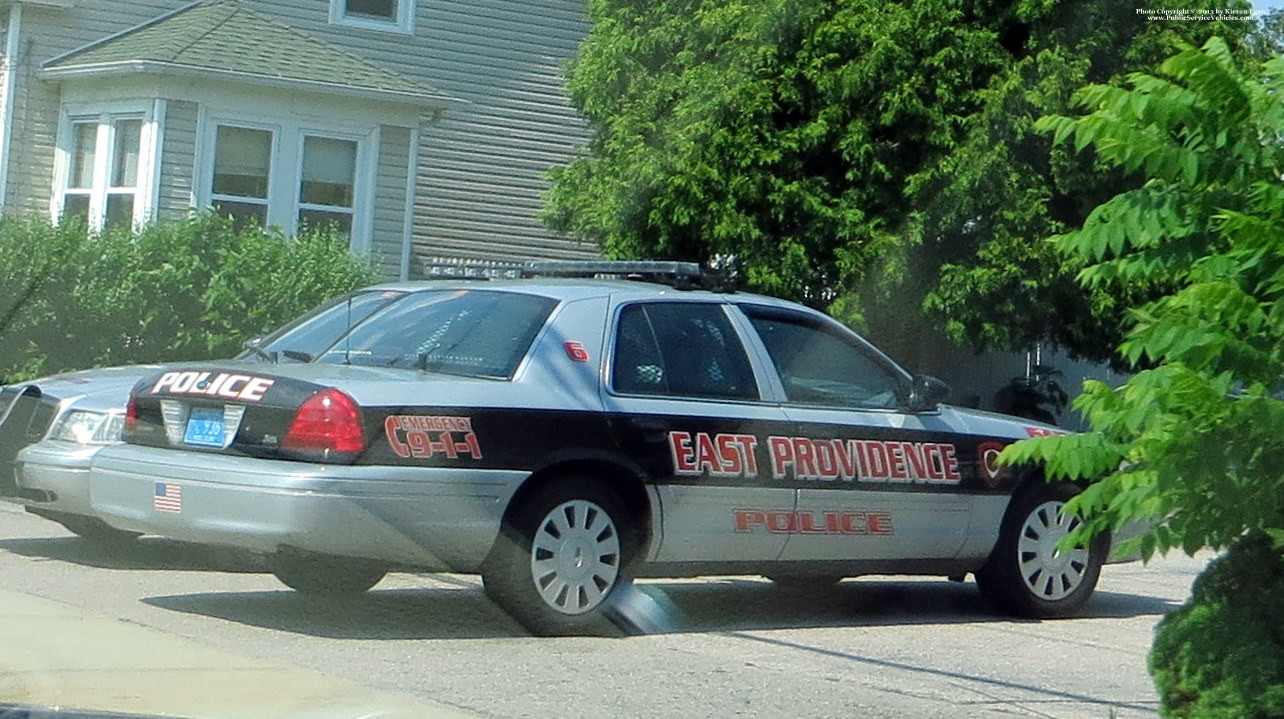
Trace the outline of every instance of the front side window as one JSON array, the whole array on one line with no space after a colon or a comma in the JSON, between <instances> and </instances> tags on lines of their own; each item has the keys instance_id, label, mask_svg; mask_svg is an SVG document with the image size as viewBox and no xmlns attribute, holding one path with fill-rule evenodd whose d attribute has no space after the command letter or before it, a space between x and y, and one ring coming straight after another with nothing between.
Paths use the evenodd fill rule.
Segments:
<instances>
[{"instance_id":1,"label":"front side window","mask_svg":"<svg viewBox=\"0 0 1284 719\"><path fill-rule=\"evenodd\" d=\"M331 0L330 20L332 23L372 29L406 33L413 33L413 22L414 0Z\"/></svg>"},{"instance_id":2,"label":"front side window","mask_svg":"<svg viewBox=\"0 0 1284 719\"><path fill-rule=\"evenodd\" d=\"M509 292L477 290L443 290L421 292L393 304L354 329L325 352L318 362L413 369L449 374L504 379L511 378L556 304L554 299Z\"/></svg>"},{"instance_id":3,"label":"front side window","mask_svg":"<svg viewBox=\"0 0 1284 719\"><path fill-rule=\"evenodd\" d=\"M659 395L677 397L737 399L746 400L759 399L759 394L747 356L722 307L714 304L666 302L630 305L624 308L618 321L612 370L612 385L615 391L627 394Z\"/></svg>"},{"instance_id":4,"label":"front side window","mask_svg":"<svg viewBox=\"0 0 1284 719\"><path fill-rule=\"evenodd\" d=\"M129 228L144 219L140 216L140 172L143 120L139 117L106 116L73 120L70 129L66 178L61 192L60 217L80 217L92 231L101 231L119 227Z\"/></svg>"},{"instance_id":5,"label":"front side window","mask_svg":"<svg viewBox=\"0 0 1284 719\"><path fill-rule=\"evenodd\" d=\"M795 404L858 409L895 409L900 405L901 385L895 373L850 338L842 335L836 328L800 315L749 307L745 311L767 350L784 386L788 400Z\"/></svg>"}]
</instances>

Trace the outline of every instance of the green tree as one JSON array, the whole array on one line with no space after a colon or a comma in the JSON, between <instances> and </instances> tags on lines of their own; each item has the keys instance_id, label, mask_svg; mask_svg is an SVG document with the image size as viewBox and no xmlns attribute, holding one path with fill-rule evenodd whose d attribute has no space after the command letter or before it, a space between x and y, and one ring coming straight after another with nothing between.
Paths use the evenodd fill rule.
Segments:
<instances>
[{"instance_id":1,"label":"green tree","mask_svg":"<svg viewBox=\"0 0 1284 719\"><path fill-rule=\"evenodd\" d=\"M1184 34L1200 40L1212 31L1236 32L1221 22L1154 22L1113 0L978 2L931 0L893 3L871 0L590 0L591 31L570 71L569 92L594 132L585 156L554 172L546 218L553 227L596 242L612 257L667 257L702 260L718 254L737 254L754 289L822 305L851 321L887 316L903 324L905 304L917 305L935 284L939 265L951 262L962 274L933 304L957 332L981 344L1020 344L1038 333L1088 343L1117 305L1108 295L1084 298L1072 275L1032 240L1074 225L1115 186L1067 153L1051 158L1047 141L1032 130L1035 117L1067 109L1073 88L1157 63ZM1034 315L1034 321L999 333L999 324ZM993 314L977 325L974 311L982 304ZM1200 0L1195 6L1226 7L1224 0ZM1189 1L1146 4L1189 8ZM908 278L912 281L894 295L889 290ZM1073 330L1047 330L1058 322Z\"/></svg>"},{"instance_id":2,"label":"green tree","mask_svg":"<svg viewBox=\"0 0 1284 719\"><path fill-rule=\"evenodd\" d=\"M553 226L599 242L609 256L662 256L703 260L715 253L738 254L755 288L800 300L862 279L900 243L905 178L918 171L934 149L952 144L954 119L977 110L979 89L1004 60L991 30L971 17L967 2L945 0L899 4L870 0L762 0L728 3L718 0L592 0L593 26L573 67L568 90L595 130L589 155L554 173L549 216Z\"/></svg>"},{"instance_id":3,"label":"green tree","mask_svg":"<svg viewBox=\"0 0 1284 719\"><path fill-rule=\"evenodd\" d=\"M1216 34L1239 38L1253 26L1245 20L1191 21L1157 20L1165 10L1220 9L1226 18L1247 18L1248 3L1172 3L1062 2L1031 22L1025 46L985 89L983 110L971 119L958 147L915 181L914 195L922 246L918 264L928 281L925 305L950 336L977 349L1023 349L1038 341L1049 341L1096 360L1109 359L1121 338L1122 312L1154 291L1145 284L1084 287L1074 280L1080 266L1055 252L1042 238L1081 226L1088 213L1098 204L1138 182L1125 171L1098 166L1091 153L1078 154L1050 145L1034 124L1042 116L1070 112L1072 92L1090 83L1115 83L1129 72L1152 70L1182 43L1199 44Z\"/></svg>"},{"instance_id":4,"label":"green tree","mask_svg":"<svg viewBox=\"0 0 1284 719\"><path fill-rule=\"evenodd\" d=\"M1146 178L1139 187L1119 194L1093 209L1082 228L1054 238L1053 247L1082 268L1078 280L1090 288L1137 281L1170 291L1130 311L1133 323L1119 351L1127 362L1151 364L1117 390L1091 381L1075 405L1090 419L1090 433L1019 442L1004 452L1003 461L1040 463L1049 477L1092 482L1070 506L1088 517L1088 530L1116 529L1133 520L1151 523L1154 529L1139 540L1144 556L1178 547L1191 554L1202 548L1253 545L1229 565L1256 568L1251 572L1221 569L1181 616L1162 629L1151 661L1167 714L1174 716L1278 716L1253 705L1267 686L1275 708L1284 700L1284 663L1255 662L1244 653L1284 653L1284 631L1266 595L1277 591L1284 568L1279 548L1284 542L1284 345L1284 81L1284 56L1257 67L1237 61L1226 43L1214 37L1202 49L1188 48L1163 63L1159 75L1131 74L1126 87L1090 86L1075 95L1088 114L1045 118L1037 126L1077 150L1091 147L1104 165ZM1252 643L1228 639L1255 635ZM1255 665L1251 678L1240 670Z\"/></svg>"}]
</instances>

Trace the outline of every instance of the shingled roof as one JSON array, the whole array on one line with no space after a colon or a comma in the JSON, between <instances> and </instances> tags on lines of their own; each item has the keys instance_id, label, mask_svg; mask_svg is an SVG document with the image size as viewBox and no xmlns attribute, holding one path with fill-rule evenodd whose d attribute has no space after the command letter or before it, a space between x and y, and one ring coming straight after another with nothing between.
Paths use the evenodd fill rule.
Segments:
<instances>
[{"instance_id":1,"label":"shingled roof","mask_svg":"<svg viewBox=\"0 0 1284 719\"><path fill-rule=\"evenodd\" d=\"M452 99L443 93L413 81L374 62L242 6L237 0L201 0L150 22L50 60L43 67L44 77L57 78L148 73L209 76L256 84L299 87L318 91L437 106Z\"/></svg>"}]
</instances>

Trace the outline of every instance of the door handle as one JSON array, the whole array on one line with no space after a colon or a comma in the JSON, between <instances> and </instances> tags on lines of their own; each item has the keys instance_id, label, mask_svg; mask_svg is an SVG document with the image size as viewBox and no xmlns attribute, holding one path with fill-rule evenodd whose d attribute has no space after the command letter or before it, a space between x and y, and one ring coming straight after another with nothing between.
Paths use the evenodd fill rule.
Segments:
<instances>
[{"instance_id":1,"label":"door handle","mask_svg":"<svg viewBox=\"0 0 1284 719\"><path fill-rule=\"evenodd\" d=\"M662 442L666 441L670 427L669 423L660 419L649 417L635 417L630 419L630 425L641 433L642 439L647 442Z\"/></svg>"}]
</instances>

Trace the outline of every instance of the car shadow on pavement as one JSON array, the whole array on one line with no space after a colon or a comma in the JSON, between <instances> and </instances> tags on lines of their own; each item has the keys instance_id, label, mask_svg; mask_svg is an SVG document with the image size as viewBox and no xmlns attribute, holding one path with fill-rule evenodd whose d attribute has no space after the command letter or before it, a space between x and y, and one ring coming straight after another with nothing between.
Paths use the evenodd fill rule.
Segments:
<instances>
[{"instance_id":1,"label":"car shadow on pavement","mask_svg":"<svg viewBox=\"0 0 1284 719\"><path fill-rule=\"evenodd\" d=\"M972 583L886 577L871 577L845 581L830 588L806 591L781 588L766 581L739 578L647 588L652 592L662 590L667 603L680 607L687 631L728 631L845 626L870 626L923 624L951 624L1014 621L1011 617L1001 614L986 601ZM1098 591L1077 614L1075 618L1125 618L1149 615L1159 616L1179 606L1163 598Z\"/></svg>"},{"instance_id":2,"label":"car shadow on pavement","mask_svg":"<svg viewBox=\"0 0 1284 719\"><path fill-rule=\"evenodd\" d=\"M1014 621L993 611L972 584L869 578L815 591L785 590L764 580L732 578L688 582L647 581L639 583L615 618L625 634L700 633L829 627L967 624ZM317 598L290 591L200 593L145 598L143 602L166 610L203 615L275 630L336 639L444 639L521 637L527 633L484 595L479 581L471 577L450 581L456 575L432 575L452 584L446 587L378 589L350 598ZM1079 618L1123 618L1162 614L1176 608L1177 603L1155 597L1098 592L1079 614Z\"/></svg>"},{"instance_id":3,"label":"car shadow on pavement","mask_svg":"<svg viewBox=\"0 0 1284 719\"><path fill-rule=\"evenodd\" d=\"M476 589L466 588L376 590L354 597L311 597L289 590L261 592L231 592L151 597L141 600L146 604L168 610L214 617L253 626L332 639L448 639L521 637L527 633L483 594L479 585Z\"/></svg>"},{"instance_id":4,"label":"car shadow on pavement","mask_svg":"<svg viewBox=\"0 0 1284 719\"><path fill-rule=\"evenodd\" d=\"M20 556L58 560L85 566L104 569L242 572L268 572L264 559L251 553L235 549L192 544L154 537L147 537L124 542L100 543L73 536L9 539L0 540L0 549Z\"/></svg>"}]
</instances>

